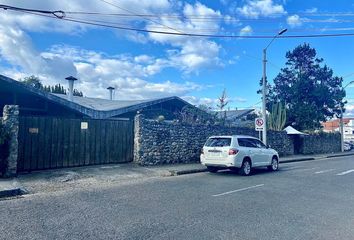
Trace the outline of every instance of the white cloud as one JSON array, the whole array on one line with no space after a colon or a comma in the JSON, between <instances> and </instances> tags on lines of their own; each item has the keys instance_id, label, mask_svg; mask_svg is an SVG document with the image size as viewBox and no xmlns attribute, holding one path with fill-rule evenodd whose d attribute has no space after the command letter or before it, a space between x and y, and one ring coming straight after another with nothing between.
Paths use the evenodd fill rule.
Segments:
<instances>
[{"instance_id":1,"label":"white cloud","mask_svg":"<svg viewBox=\"0 0 354 240\"><path fill-rule=\"evenodd\" d=\"M314 7L315 8L306 9L305 12L308 13L317 13L318 11L318 9Z\"/></svg>"},{"instance_id":2,"label":"white cloud","mask_svg":"<svg viewBox=\"0 0 354 240\"><path fill-rule=\"evenodd\" d=\"M165 13L178 14L179 9L185 16L180 19L172 19L163 15L155 21L148 21L140 17L135 17L124 20L120 19L120 23L139 24L139 27L145 26L149 30L159 29L165 31L175 31L163 26L168 26L181 32L196 33L198 29L212 29L211 33L215 33L219 31L220 27L220 23L223 19L221 13L210 8L198 2L193 5L188 3L177 3L167 0L159 0L155 1L145 0L122 0L117 3L113 1L111 2L122 8L120 9L108 4L98 1L92 1L78 0L74 2L67 0L56 1L52 0L46 1L34 0L29 3L18 0L4 0L3 4L13 5L21 7L30 8L61 10L96 12L103 12L126 13L123 9L129 9L133 12L132 6L139 6L139 14L152 14ZM170 65L177 67L185 73L199 72L200 68L214 66L219 66L220 59L218 58L220 46L214 42L206 39L192 39L186 36L177 36L157 34L147 34L118 30L116 36L122 36L130 40L138 43L145 44L150 41L160 44L164 44L172 46L172 50L177 51L170 60ZM83 32L96 27L53 19L21 13L12 12L9 10L4 14L0 14L0 21L3 26L11 26L13 30L22 32L26 31L33 32L60 32L68 34L80 34ZM217 17L210 21L201 21L197 17ZM199 46L203 44L211 48L200 48ZM194 46L198 50L190 51L189 49ZM148 69L155 72L156 66ZM75 15L75 17L84 17L86 16ZM55 60L59 61L58 57L49 61ZM28 59L29 66L32 60ZM24 66L24 58L21 65ZM111 19L99 19L102 20L113 20ZM90 19L95 17L90 15ZM230 17L229 21L233 21ZM184 43L188 40L187 44Z\"/></svg>"},{"instance_id":3,"label":"white cloud","mask_svg":"<svg viewBox=\"0 0 354 240\"><path fill-rule=\"evenodd\" d=\"M119 2L109 1L121 8L118 8L100 1L96 1L78 0L74 1L70 0L49 0L45 1L39 0L24 1L20 0L3 0L1 4L19 7L36 9L61 10L65 12L71 11L94 12L100 12L127 13L124 9L128 9L134 11L131 6L139 6L139 14L147 14L167 12L171 11L173 6L169 0L157 0L153 1L147 0L121 0ZM50 31L51 32L55 31L59 32L72 33L80 32L92 27L86 25L54 19L33 15L20 13L7 10L5 13L0 15L1 24L15 24L25 30L36 32ZM143 20L139 16L125 20L120 19L120 23L139 20ZM84 18L82 16L67 14L68 17L75 17ZM92 15L90 19L95 18Z\"/></svg>"},{"instance_id":4,"label":"white cloud","mask_svg":"<svg viewBox=\"0 0 354 240\"><path fill-rule=\"evenodd\" d=\"M182 70L183 72L188 73L194 72L198 73L199 69L206 67L220 66L219 52L221 47L213 41L200 38L193 38L186 36L165 35L153 33L149 33L150 39L158 43L171 45L173 48L168 51L170 57L171 65L175 66ZM161 17L160 22L165 25L175 29L175 31L170 29L168 31L186 33L198 33L198 29L210 29L207 33L217 33L220 28L220 23L222 19L221 13L210 8L198 2L195 5L185 4L183 9L184 19L173 19L166 17ZM154 30L158 25L150 22L147 27L148 30ZM200 21L199 17L214 17L209 21Z\"/></svg>"},{"instance_id":5,"label":"white cloud","mask_svg":"<svg viewBox=\"0 0 354 240\"><path fill-rule=\"evenodd\" d=\"M203 97L201 98L193 96L183 96L182 98L187 101L194 105L198 106L201 105L206 105L212 108L213 109L215 109L219 101L218 98L209 98ZM240 97L230 97L226 100L230 103L226 106L228 107L230 104L234 103L233 105L237 104L238 103L244 103L248 100Z\"/></svg>"},{"instance_id":6,"label":"white cloud","mask_svg":"<svg viewBox=\"0 0 354 240\"><path fill-rule=\"evenodd\" d=\"M251 35L253 32L253 30L251 26L248 25L246 26L241 29L239 34L242 36Z\"/></svg>"},{"instance_id":7,"label":"white cloud","mask_svg":"<svg viewBox=\"0 0 354 240\"><path fill-rule=\"evenodd\" d=\"M49 76L57 78L63 78L69 75L76 75L76 69L72 62L60 56L53 56L43 55L34 48L31 41L30 37L23 31L17 28L12 27L4 25L0 25L0 36L2 36L0 39L0 56L11 65L13 66L12 72L16 69L20 69L24 72L32 74L36 73L37 74L43 76Z\"/></svg>"},{"instance_id":8,"label":"white cloud","mask_svg":"<svg viewBox=\"0 0 354 240\"><path fill-rule=\"evenodd\" d=\"M346 109L344 115L347 116L354 116L354 104L350 104L348 103L345 107Z\"/></svg>"},{"instance_id":9,"label":"white cloud","mask_svg":"<svg viewBox=\"0 0 354 240\"><path fill-rule=\"evenodd\" d=\"M224 21L226 24L233 25L238 25L242 24L240 22L240 20L236 19L236 18L229 15L225 15L224 17Z\"/></svg>"},{"instance_id":10,"label":"white cloud","mask_svg":"<svg viewBox=\"0 0 354 240\"><path fill-rule=\"evenodd\" d=\"M211 108L214 109L217 103L217 99L211 98L205 98L207 97L201 98L193 96L183 96L182 98L188 102L196 106L202 105L206 105Z\"/></svg>"},{"instance_id":11,"label":"white cloud","mask_svg":"<svg viewBox=\"0 0 354 240\"><path fill-rule=\"evenodd\" d=\"M294 27L301 26L303 23L302 19L297 15L295 14L296 15L289 16L287 19L287 24L291 26L292 27Z\"/></svg>"},{"instance_id":12,"label":"white cloud","mask_svg":"<svg viewBox=\"0 0 354 240\"><path fill-rule=\"evenodd\" d=\"M248 18L258 18L261 16L265 17L269 16L278 15L282 15L286 14L286 11L285 11L283 6L279 4L274 4L272 0L248 0L246 5L242 6L244 7L237 8L237 12L244 16Z\"/></svg>"},{"instance_id":13,"label":"white cloud","mask_svg":"<svg viewBox=\"0 0 354 240\"><path fill-rule=\"evenodd\" d=\"M172 67L177 68L186 73L198 72L202 68L208 68L222 65L219 58L220 46L215 42L207 39L150 34L145 34L121 31L125 37L136 42L146 43L152 41L158 44L169 45L165 57L158 58L144 54L133 56L129 54L124 54L117 56L110 56L104 53L82 49L77 47L58 45L44 51L39 51L33 45L32 40L26 32L59 32L67 34L77 34L95 27L30 15L8 11L0 14L0 56L9 67L1 66L1 71L5 74L16 79L31 75L38 75L46 85L52 85L58 83L65 84L65 77L72 75L79 78L77 85L86 96L97 97L107 97L106 87L111 85L117 87L116 94L116 99L133 99L154 98L169 95L177 95L182 96L193 91L198 91L203 88L199 85L191 82L177 83L169 81L152 82L148 80L166 68ZM123 8L129 9L133 6L139 6L139 13L145 14L170 13L176 14L177 10L181 10L185 16L177 21L162 17L156 21L183 31L194 33L199 29L213 29L212 33L218 32L220 28L220 23L223 19L222 14L198 2L194 4L173 3L168 0L121 0L118 4ZM8 0L1 3L22 7L59 10L127 13L109 5L98 1L78 0L74 2L70 0L56 1L52 0L46 1L35 0L28 2L17 0ZM148 29L162 26L137 17L126 21L138 21ZM188 17L193 16L218 17L208 22Z\"/></svg>"},{"instance_id":14,"label":"white cloud","mask_svg":"<svg viewBox=\"0 0 354 240\"><path fill-rule=\"evenodd\" d=\"M10 58L6 59L19 66L20 70L4 69L3 73L16 79L33 74L39 76L45 85L51 85L59 83L66 84L64 78L71 74L75 76L80 80L75 83L77 88L85 94L85 96L106 98L108 95L106 88L113 85L116 89L116 99L140 99L164 97L173 95L182 96L193 91L198 91L204 89L205 87L192 82L177 83L166 80L161 82L151 82L143 79L154 75L170 65L169 60L155 58L147 55L129 56L130 55L108 56L103 53L65 46L60 45L54 46L46 52L39 53L32 48L28 48L29 42L20 41L22 48L17 45L10 45L2 39L2 43L0 48L4 50L4 45L8 46L5 50L10 48L14 51L5 52L11 56L17 56L13 59ZM74 73L69 73L67 69L72 69ZM19 53L25 53L23 56Z\"/></svg>"},{"instance_id":15,"label":"white cloud","mask_svg":"<svg viewBox=\"0 0 354 240\"><path fill-rule=\"evenodd\" d=\"M198 71L198 69L208 67L214 67L220 65L220 60L218 56L220 46L214 42L200 39L196 40L190 40L185 42L180 51L174 50L169 51L169 57L171 65L180 68L183 72L189 73L194 71Z\"/></svg>"}]
</instances>

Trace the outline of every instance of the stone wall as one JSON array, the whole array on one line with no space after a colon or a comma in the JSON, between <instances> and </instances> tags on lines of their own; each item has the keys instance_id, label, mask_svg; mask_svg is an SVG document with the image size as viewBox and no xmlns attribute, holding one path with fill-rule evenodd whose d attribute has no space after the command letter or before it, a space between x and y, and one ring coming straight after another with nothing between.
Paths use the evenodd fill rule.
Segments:
<instances>
[{"instance_id":1,"label":"stone wall","mask_svg":"<svg viewBox=\"0 0 354 240\"><path fill-rule=\"evenodd\" d=\"M318 133L320 134L315 134L303 136L301 136L300 153L305 154L312 154L331 153L340 152L341 150L341 138L339 133Z\"/></svg>"},{"instance_id":2,"label":"stone wall","mask_svg":"<svg viewBox=\"0 0 354 240\"><path fill-rule=\"evenodd\" d=\"M177 163L198 162L201 149L208 137L215 135L233 135L237 134L248 135L258 137L258 132L249 128L223 127L223 126L192 125L170 122L161 122L145 119L143 114L138 114L135 118L135 122L134 161L142 165L153 165L171 163ZM276 132L270 131L268 134L268 141L272 148L274 148L282 155L288 155L293 154L293 144L291 140L285 132Z\"/></svg>"},{"instance_id":3,"label":"stone wall","mask_svg":"<svg viewBox=\"0 0 354 240\"><path fill-rule=\"evenodd\" d=\"M5 169L4 176L7 177L11 177L16 175L17 173L17 169L18 147L18 141L19 119L18 117L19 113L19 109L18 105L5 105L3 109L3 114L2 123L5 129L8 133L9 134L8 145L7 143L8 149L8 155L6 159L5 160Z\"/></svg>"}]
</instances>

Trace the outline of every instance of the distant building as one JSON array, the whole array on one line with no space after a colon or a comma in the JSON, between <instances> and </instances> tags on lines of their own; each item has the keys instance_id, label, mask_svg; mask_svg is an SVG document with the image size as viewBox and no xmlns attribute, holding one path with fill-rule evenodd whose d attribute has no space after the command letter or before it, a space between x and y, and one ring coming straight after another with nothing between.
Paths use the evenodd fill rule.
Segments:
<instances>
[{"instance_id":1,"label":"distant building","mask_svg":"<svg viewBox=\"0 0 354 240\"><path fill-rule=\"evenodd\" d=\"M254 123L254 119L251 119L250 116L256 114L255 109L241 109L239 110L233 110L217 111L213 111L218 114L216 115L220 118L223 118L226 114L226 123L228 124L241 126L245 126L252 125L252 127Z\"/></svg>"},{"instance_id":2,"label":"distant building","mask_svg":"<svg viewBox=\"0 0 354 240\"><path fill-rule=\"evenodd\" d=\"M354 118L343 118L343 132L344 140L347 141L354 141ZM324 122L322 123L323 129L326 132L340 132L340 119L335 119L330 121Z\"/></svg>"}]
</instances>

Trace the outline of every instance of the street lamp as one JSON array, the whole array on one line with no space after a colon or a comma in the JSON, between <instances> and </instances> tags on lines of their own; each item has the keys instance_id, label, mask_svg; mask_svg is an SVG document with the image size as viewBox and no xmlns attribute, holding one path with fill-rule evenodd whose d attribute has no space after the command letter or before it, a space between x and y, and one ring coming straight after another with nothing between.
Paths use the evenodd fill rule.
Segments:
<instances>
[{"instance_id":1,"label":"street lamp","mask_svg":"<svg viewBox=\"0 0 354 240\"><path fill-rule=\"evenodd\" d=\"M267 51L268 48L277 37L281 35L287 31L287 29L282 29L278 34L274 36L268 45L263 50L263 79L262 84L263 82L262 91L262 113L264 120L263 134L262 136L263 142L266 146L267 144L267 128L266 109L266 65L267 61L266 57Z\"/></svg>"},{"instance_id":2,"label":"street lamp","mask_svg":"<svg viewBox=\"0 0 354 240\"><path fill-rule=\"evenodd\" d=\"M343 119L343 111L342 102L340 105L340 114L341 112L340 121L340 126L341 142L341 152L344 152L344 133L343 124L344 126ZM343 90L344 92L345 90L345 88L354 83L354 80L353 80L350 82L342 88Z\"/></svg>"}]
</instances>

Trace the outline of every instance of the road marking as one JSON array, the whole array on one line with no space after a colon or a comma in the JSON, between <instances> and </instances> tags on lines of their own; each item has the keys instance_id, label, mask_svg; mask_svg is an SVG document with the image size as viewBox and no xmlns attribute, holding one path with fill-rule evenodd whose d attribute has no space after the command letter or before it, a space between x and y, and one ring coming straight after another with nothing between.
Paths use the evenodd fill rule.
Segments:
<instances>
[{"instance_id":1,"label":"road marking","mask_svg":"<svg viewBox=\"0 0 354 240\"><path fill-rule=\"evenodd\" d=\"M336 174L336 175L340 176L348 174L354 172L354 169L346 171Z\"/></svg>"},{"instance_id":2,"label":"road marking","mask_svg":"<svg viewBox=\"0 0 354 240\"><path fill-rule=\"evenodd\" d=\"M330 172L336 170L334 169L327 169L329 170L324 170L315 172L315 174L318 174Z\"/></svg>"},{"instance_id":3,"label":"road marking","mask_svg":"<svg viewBox=\"0 0 354 240\"><path fill-rule=\"evenodd\" d=\"M314 167L312 168L298 169L296 169L296 172L300 172L314 170L320 168L318 167Z\"/></svg>"},{"instance_id":4,"label":"road marking","mask_svg":"<svg viewBox=\"0 0 354 240\"><path fill-rule=\"evenodd\" d=\"M293 167L282 167L282 170L292 170L301 169L301 167L295 166Z\"/></svg>"},{"instance_id":5,"label":"road marking","mask_svg":"<svg viewBox=\"0 0 354 240\"><path fill-rule=\"evenodd\" d=\"M260 185L256 185L248 187L235 190L222 193L214 195L211 195L214 197L221 196L229 194L238 192L251 189L254 188L260 187L265 185L263 184L258 184Z\"/></svg>"}]
</instances>

